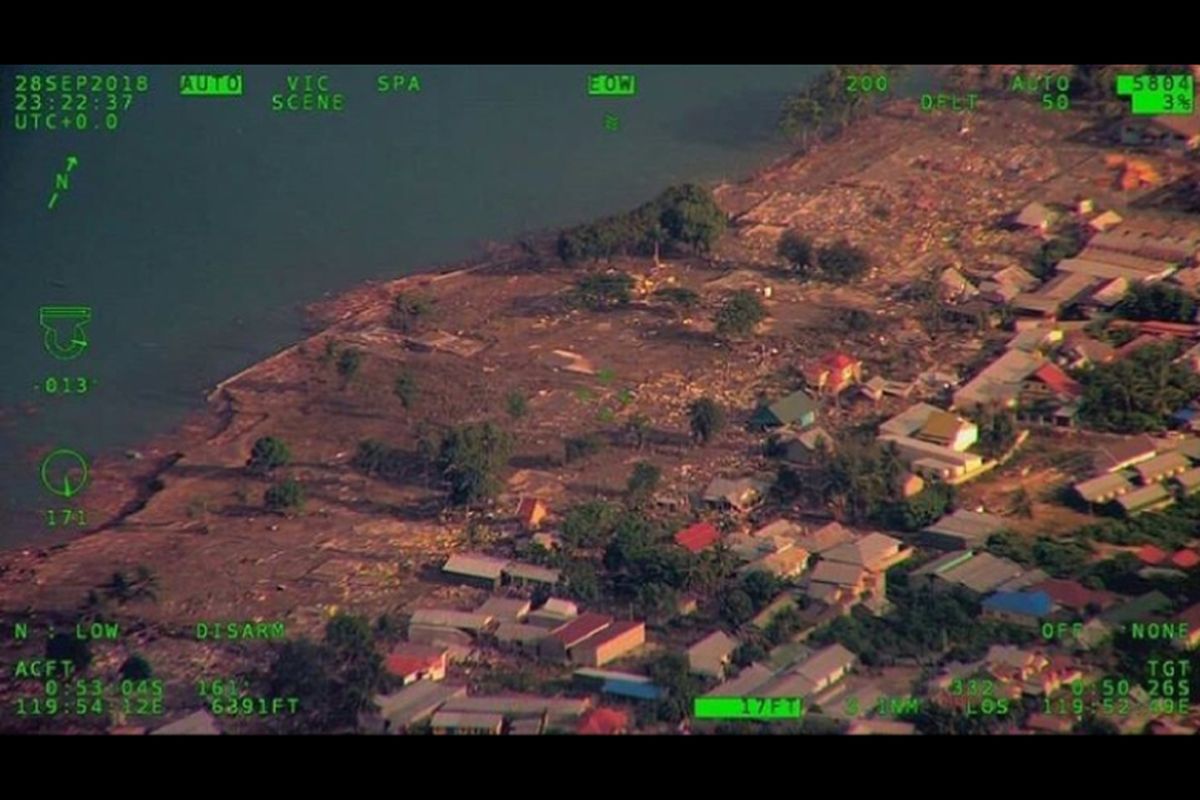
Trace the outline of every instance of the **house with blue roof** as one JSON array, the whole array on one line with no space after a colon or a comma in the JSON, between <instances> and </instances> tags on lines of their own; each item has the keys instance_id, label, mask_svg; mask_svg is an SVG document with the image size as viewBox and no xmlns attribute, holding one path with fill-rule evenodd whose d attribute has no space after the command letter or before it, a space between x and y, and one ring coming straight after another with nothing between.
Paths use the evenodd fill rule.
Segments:
<instances>
[{"instance_id":1,"label":"house with blue roof","mask_svg":"<svg viewBox=\"0 0 1200 800\"><path fill-rule=\"evenodd\" d=\"M1029 627L1037 628L1041 620L1054 612L1056 608L1054 601L1046 591L1000 591L988 596L982 603L984 617L1008 622Z\"/></svg>"},{"instance_id":2,"label":"house with blue roof","mask_svg":"<svg viewBox=\"0 0 1200 800\"><path fill-rule=\"evenodd\" d=\"M595 668L583 668L575 671L574 676L576 682L585 688L607 695L637 700L656 701L663 698L667 694L648 677L640 675Z\"/></svg>"}]
</instances>

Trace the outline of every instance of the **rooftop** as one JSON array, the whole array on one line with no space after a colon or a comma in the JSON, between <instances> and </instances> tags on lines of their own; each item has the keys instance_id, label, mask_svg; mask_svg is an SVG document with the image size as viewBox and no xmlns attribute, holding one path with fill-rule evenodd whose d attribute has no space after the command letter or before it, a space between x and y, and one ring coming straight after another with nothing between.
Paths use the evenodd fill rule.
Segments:
<instances>
[{"instance_id":1,"label":"rooftop","mask_svg":"<svg viewBox=\"0 0 1200 800\"><path fill-rule=\"evenodd\" d=\"M1054 602L1049 594L1043 591L1031 592L997 592L984 600L982 605L985 610L1038 617L1047 615L1054 609Z\"/></svg>"},{"instance_id":2,"label":"rooftop","mask_svg":"<svg viewBox=\"0 0 1200 800\"><path fill-rule=\"evenodd\" d=\"M445 572L495 580L499 580L508 560L474 553L453 554L445 563L441 569Z\"/></svg>"},{"instance_id":3,"label":"rooftop","mask_svg":"<svg viewBox=\"0 0 1200 800\"><path fill-rule=\"evenodd\" d=\"M713 524L708 522L698 522L676 533L674 539L676 543L690 552L698 553L712 545L719 539L719 532Z\"/></svg>"},{"instance_id":4,"label":"rooftop","mask_svg":"<svg viewBox=\"0 0 1200 800\"><path fill-rule=\"evenodd\" d=\"M825 552L822 557L830 561L851 564L875 570L881 569L883 562L896 553L902 544L899 540L881 533L871 533L854 541L841 544Z\"/></svg>"}]
</instances>

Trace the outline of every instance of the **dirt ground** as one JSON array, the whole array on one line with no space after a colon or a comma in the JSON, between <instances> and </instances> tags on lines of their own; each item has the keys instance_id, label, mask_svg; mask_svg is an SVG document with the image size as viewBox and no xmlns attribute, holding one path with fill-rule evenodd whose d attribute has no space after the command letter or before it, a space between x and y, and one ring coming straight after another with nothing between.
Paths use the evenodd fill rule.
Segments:
<instances>
[{"instance_id":1,"label":"dirt ground","mask_svg":"<svg viewBox=\"0 0 1200 800\"><path fill-rule=\"evenodd\" d=\"M190 632L198 621L284 620L289 635L314 633L336 608L369 615L401 613L419 603L470 606L478 601L431 578L446 555L465 548L462 519L442 511L442 491L415 466L421 426L497 419L516 436L511 478L537 482L554 507L620 492L634 462L649 459L663 470L666 493L695 491L716 475L737 475L764 465L761 439L741 426L760 396L775 397L800 386L800 368L835 348L864 358L867 373L907 381L926 369L963 370L977 359L981 343L972 331L926 332L900 293L935 263L985 271L1025 261L1041 242L1035 234L1001 231L996 221L1033 199L1069 199L1083 191L1120 211L1140 193L1114 194L1099 186L1104 149L1064 141L1087 124L1075 114L1047 114L1026 103L991 104L971 117L965 134L958 114L928 114L897 107L854 126L844 137L741 183L717 187L718 199L736 225L711 259L626 260L611 266L645 276L656 286L673 283L697 290L703 302L685 315L649 298L609 312L574 311L563 300L580 271L517 248L498 248L477 268L365 286L313 311L322 331L226 382L211 396L211 411L143 449L144 460L98 463L94 496L109 518L100 530L59 548L0 553L0 610L35 622L72 619L89 593L116 571L152 566L159 583L157 602L134 601L113 609L112 616L139 633L112 652L141 651L181 688L206 675L231 674L254 662L264 645L196 642ZM822 244L843 236L868 251L875 266L869 278L851 287L795 283L778 268L774 243L787 226L798 226ZM1030 532L1068 528L1082 516L1042 500L1042 489L1068 477L1048 446L963 489L970 502L996 509L1021 485L1037 492ZM283 438L290 446L294 462L279 472L303 482L308 499L302 514L266 514L261 499L268 482L244 473L252 442L264 434ZM417 348L388 323L391 298L400 290L433 298L437 311L428 328L460 337L473 355ZM736 284L770 292L770 318L759 336L729 345L711 335L711 315ZM366 478L349 465L360 440L375 439L414 452L414 469L401 483ZM688 403L703 395L714 397L734 413L728 431L703 450L686 446ZM902 409L909 402L890 398L879 404L828 401L821 423L835 430ZM594 432L609 436L616 444L578 463L562 465L563 437ZM498 550L511 538L518 484L498 503L491 526ZM365 354L358 374L344 383L325 354L329 342L336 351L352 346ZM632 415L645 415L655 433L640 451L619 438L620 427ZM413 408L405 409L390 388L401 370L409 370L419 386ZM870 331L850 332L838 320L849 307L867 310L877 322ZM577 353L593 365L593 375L564 370L556 349ZM522 418L508 419L504 400L511 391L529 398Z\"/></svg>"}]
</instances>

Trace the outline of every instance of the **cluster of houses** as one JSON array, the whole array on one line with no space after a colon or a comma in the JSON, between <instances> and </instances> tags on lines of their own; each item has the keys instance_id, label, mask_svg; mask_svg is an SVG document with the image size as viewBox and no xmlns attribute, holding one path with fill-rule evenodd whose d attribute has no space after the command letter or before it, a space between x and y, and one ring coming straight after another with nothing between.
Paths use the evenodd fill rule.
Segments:
<instances>
[{"instance_id":1,"label":"cluster of houses","mask_svg":"<svg viewBox=\"0 0 1200 800\"><path fill-rule=\"evenodd\" d=\"M1178 498L1189 496L1200 489L1200 439L1156 440L1146 436L1137 436L1104 444L1097 449L1095 459L1095 475L1073 485L1073 492L1091 508L1128 516L1169 506Z\"/></svg>"}]
</instances>

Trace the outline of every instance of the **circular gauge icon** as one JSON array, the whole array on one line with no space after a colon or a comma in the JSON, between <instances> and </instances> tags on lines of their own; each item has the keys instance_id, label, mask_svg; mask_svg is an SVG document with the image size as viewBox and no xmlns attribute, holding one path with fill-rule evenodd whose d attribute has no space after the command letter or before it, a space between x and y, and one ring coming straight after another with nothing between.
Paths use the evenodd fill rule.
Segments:
<instances>
[{"instance_id":1,"label":"circular gauge icon","mask_svg":"<svg viewBox=\"0 0 1200 800\"><path fill-rule=\"evenodd\" d=\"M52 493L69 499L84 490L89 478L89 470L87 460L73 449L61 448L52 452L43 459L40 471L41 480L46 489Z\"/></svg>"}]
</instances>

